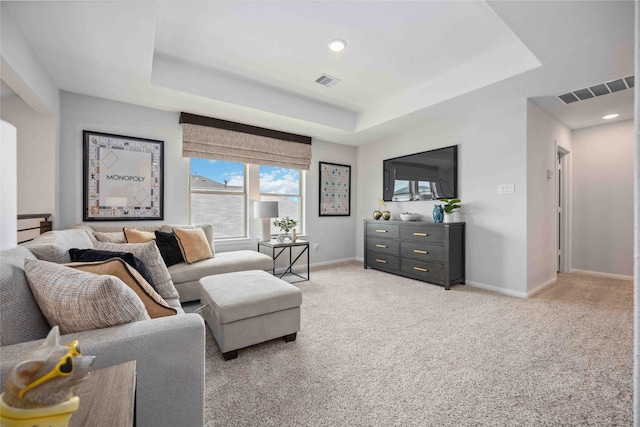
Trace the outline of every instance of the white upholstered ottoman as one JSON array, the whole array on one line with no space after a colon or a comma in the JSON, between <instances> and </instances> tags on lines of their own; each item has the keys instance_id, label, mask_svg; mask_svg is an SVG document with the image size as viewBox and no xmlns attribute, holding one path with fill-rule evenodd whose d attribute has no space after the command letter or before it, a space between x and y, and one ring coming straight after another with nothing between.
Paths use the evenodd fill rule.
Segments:
<instances>
[{"instance_id":1,"label":"white upholstered ottoman","mask_svg":"<svg viewBox=\"0 0 640 427\"><path fill-rule=\"evenodd\" d=\"M302 292L296 287L264 271L254 270L213 275L200 279L201 303L205 305L202 312L226 361L237 357L239 349L269 340L282 337L288 342L295 340L300 327L300 308L302 301Z\"/></svg>"}]
</instances>

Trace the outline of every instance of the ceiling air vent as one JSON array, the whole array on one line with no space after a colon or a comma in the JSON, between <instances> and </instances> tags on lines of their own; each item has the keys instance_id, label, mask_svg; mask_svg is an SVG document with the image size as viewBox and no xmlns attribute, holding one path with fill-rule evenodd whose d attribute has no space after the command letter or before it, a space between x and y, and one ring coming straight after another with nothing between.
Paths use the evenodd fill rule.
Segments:
<instances>
[{"instance_id":1,"label":"ceiling air vent","mask_svg":"<svg viewBox=\"0 0 640 427\"><path fill-rule=\"evenodd\" d=\"M337 78L324 74L322 76L318 77L315 81L315 82L328 87L332 87L341 82L341 80Z\"/></svg>"},{"instance_id":2,"label":"ceiling air vent","mask_svg":"<svg viewBox=\"0 0 640 427\"><path fill-rule=\"evenodd\" d=\"M634 76L628 76L630 77L623 78L581 89L576 90L557 96L564 104L568 104L582 100L600 96L634 87Z\"/></svg>"}]
</instances>

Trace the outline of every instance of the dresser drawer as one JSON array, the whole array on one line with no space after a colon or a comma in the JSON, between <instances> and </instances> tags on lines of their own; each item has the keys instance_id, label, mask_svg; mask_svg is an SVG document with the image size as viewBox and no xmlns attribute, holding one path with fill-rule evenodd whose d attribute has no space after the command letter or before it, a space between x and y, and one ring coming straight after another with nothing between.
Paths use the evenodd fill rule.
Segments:
<instances>
[{"instance_id":1,"label":"dresser drawer","mask_svg":"<svg viewBox=\"0 0 640 427\"><path fill-rule=\"evenodd\" d=\"M435 226L431 227L427 226L403 226L400 231L400 236L402 240L406 240L428 242L443 243L445 232L443 226Z\"/></svg>"},{"instance_id":2,"label":"dresser drawer","mask_svg":"<svg viewBox=\"0 0 640 427\"><path fill-rule=\"evenodd\" d=\"M419 277L424 280L433 279L442 282L444 279L444 265L440 263L416 260L403 258L402 261L401 271Z\"/></svg>"},{"instance_id":3,"label":"dresser drawer","mask_svg":"<svg viewBox=\"0 0 640 427\"><path fill-rule=\"evenodd\" d=\"M416 242L410 242L402 242L400 252L401 257L411 258L415 259L433 261L443 262L445 258L444 255L444 246L440 245Z\"/></svg>"},{"instance_id":4,"label":"dresser drawer","mask_svg":"<svg viewBox=\"0 0 640 427\"><path fill-rule=\"evenodd\" d=\"M398 255L400 250L400 241L398 240L385 239L375 238L367 238L367 250L376 251L382 253L394 255Z\"/></svg>"},{"instance_id":5,"label":"dresser drawer","mask_svg":"<svg viewBox=\"0 0 640 427\"><path fill-rule=\"evenodd\" d=\"M367 251L367 264L370 266L387 270L400 270L400 260L398 256L394 256L372 251Z\"/></svg>"},{"instance_id":6,"label":"dresser drawer","mask_svg":"<svg viewBox=\"0 0 640 427\"><path fill-rule=\"evenodd\" d=\"M367 236L370 237L398 238L400 234L399 230L399 226L396 224L386 224L382 222L378 223L367 223Z\"/></svg>"}]
</instances>

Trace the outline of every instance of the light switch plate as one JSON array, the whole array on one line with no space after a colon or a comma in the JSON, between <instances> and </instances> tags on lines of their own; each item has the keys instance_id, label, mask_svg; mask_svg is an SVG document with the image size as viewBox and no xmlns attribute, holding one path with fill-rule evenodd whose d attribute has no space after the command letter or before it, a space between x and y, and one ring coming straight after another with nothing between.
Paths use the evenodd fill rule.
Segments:
<instances>
[{"instance_id":1,"label":"light switch plate","mask_svg":"<svg viewBox=\"0 0 640 427\"><path fill-rule=\"evenodd\" d=\"M507 194L514 194L515 192L515 185L513 184L504 184L498 186L498 194L502 195Z\"/></svg>"}]
</instances>

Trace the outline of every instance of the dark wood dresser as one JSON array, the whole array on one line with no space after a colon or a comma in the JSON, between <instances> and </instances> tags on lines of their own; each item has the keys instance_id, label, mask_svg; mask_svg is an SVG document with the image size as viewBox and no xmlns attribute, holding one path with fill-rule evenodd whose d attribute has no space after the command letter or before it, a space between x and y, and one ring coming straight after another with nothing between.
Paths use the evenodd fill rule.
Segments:
<instances>
[{"instance_id":1,"label":"dark wood dresser","mask_svg":"<svg viewBox=\"0 0 640 427\"><path fill-rule=\"evenodd\" d=\"M416 221L405 221L364 220L364 268L371 268L443 286L448 290L452 284L464 284L465 278L465 223L451 223L447 224Z\"/></svg>"}]
</instances>

